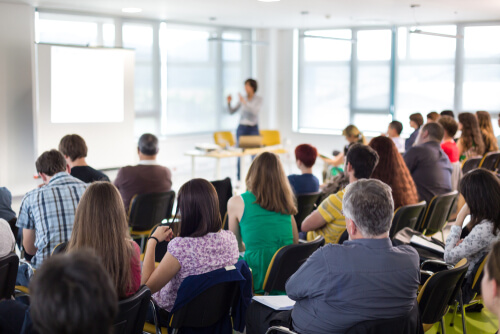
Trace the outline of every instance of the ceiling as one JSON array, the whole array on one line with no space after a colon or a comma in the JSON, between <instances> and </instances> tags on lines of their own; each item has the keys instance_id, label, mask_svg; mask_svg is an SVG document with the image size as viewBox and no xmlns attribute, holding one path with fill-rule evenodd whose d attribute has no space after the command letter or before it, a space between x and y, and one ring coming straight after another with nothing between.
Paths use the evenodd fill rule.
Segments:
<instances>
[{"instance_id":1,"label":"ceiling","mask_svg":"<svg viewBox=\"0 0 500 334\"><path fill-rule=\"evenodd\" d=\"M187 22L258 28L284 28L372 26L398 24L414 24L415 20L421 23L487 21L500 20L500 0L342 0L282 0L278 2L260 2L256 0L11 0L7 2L25 3L41 8L88 12L140 18L166 19ZM120 11L124 7L139 7L143 9L141 14L125 14ZM410 9L410 4L421 4L414 10ZM309 13L303 15L304 10Z\"/></svg>"}]
</instances>

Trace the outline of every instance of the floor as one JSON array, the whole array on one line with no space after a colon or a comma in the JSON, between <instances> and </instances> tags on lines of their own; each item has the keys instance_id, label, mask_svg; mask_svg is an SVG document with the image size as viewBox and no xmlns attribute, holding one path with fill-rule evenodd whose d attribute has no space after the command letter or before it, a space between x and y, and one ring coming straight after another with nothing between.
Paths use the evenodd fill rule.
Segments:
<instances>
[{"instance_id":1,"label":"floor","mask_svg":"<svg viewBox=\"0 0 500 334\"><path fill-rule=\"evenodd\" d=\"M497 332L499 328L498 321L495 316L491 313L485 308L480 312L470 312L466 313L466 329L468 334L493 334ZM452 317L452 312L449 312L445 317L445 330L446 334L454 334L463 333L462 324L462 319L460 314L457 314L453 327L450 326L451 321ZM439 323L437 323L425 334L430 334L441 333Z\"/></svg>"}]
</instances>

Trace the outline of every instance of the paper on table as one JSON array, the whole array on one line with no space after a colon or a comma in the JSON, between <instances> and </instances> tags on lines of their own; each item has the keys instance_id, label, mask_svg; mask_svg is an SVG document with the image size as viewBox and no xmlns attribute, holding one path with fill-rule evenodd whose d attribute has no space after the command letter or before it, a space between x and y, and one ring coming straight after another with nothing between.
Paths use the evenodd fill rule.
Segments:
<instances>
[{"instance_id":1,"label":"paper on table","mask_svg":"<svg viewBox=\"0 0 500 334\"><path fill-rule=\"evenodd\" d=\"M410 240L410 244L416 245L429 250L437 253L441 255L444 255L444 248L441 246L431 242L421 237L414 235L413 235Z\"/></svg>"},{"instance_id":2,"label":"paper on table","mask_svg":"<svg viewBox=\"0 0 500 334\"><path fill-rule=\"evenodd\" d=\"M285 310L289 310L293 309L295 302L285 295L280 295L278 296L254 296L253 299L254 300L275 310L281 311Z\"/></svg>"}]
</instances>

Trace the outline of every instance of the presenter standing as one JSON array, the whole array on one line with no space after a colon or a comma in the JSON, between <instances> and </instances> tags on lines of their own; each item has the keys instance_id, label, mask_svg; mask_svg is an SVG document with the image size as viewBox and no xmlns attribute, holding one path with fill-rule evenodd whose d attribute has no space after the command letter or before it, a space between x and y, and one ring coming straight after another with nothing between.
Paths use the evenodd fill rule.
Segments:
<instances>
[{"instance_id":1,"label":"presenter standing","mask_svg":"<svg viewBox=\"0 0 500 334\"><path fill-rule=\"evenodd\" d=\"M231 107L232 97L230 94L227 98L229 112L233 114L241 108L241 116L236 136L238 144L240 136L259 135L258 118L262 104L262 98L256 94L258 86L257 81L253 79L247 79L245 82L245 90L248 97L244 97L239 93L239 101L235 108ZM240 181L240 160L238 157L237 177Z\"/></svg>"}]
</instances>

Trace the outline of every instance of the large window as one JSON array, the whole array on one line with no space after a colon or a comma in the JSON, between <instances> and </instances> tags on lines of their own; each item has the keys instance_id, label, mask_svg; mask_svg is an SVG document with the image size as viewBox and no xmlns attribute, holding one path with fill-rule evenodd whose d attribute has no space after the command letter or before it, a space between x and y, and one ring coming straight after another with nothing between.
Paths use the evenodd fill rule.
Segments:
<instances>
[{"instance_id":1,"label":"large window","mask_svg":"<svg viewBox=\"0 0 500 334\"><path fill-rule=\"evenodd\" d=\"M135 94L134 98L135 116L135 135L150 132L164 135L209 132L235 128L238 121L238 115L228 115L225 96L243 91L243 81L251 75L251 31L247 29L209 27L168 23L150 20L133 20L118 18L85 16L81 15L41 12L37 14L36 31L36 41L43 43L113 47L117 46L135 49Z\"/></svg>"},{"instance_id":2,"label":"large window","mask_svg":"<svg viewBox=\"0 0 500 334\"><path fill-rule=\"evenodd\" d=\"M424 115L432 111L453 110L457 112L466 111L486 110L497 114L500 110L500 66L500 43L497 43L500 35L500 24L476 24L419 26L420 31L451 35L460 35L464 38L451 38L412 33L415 27L398 27L371 29L336 29L316 31L299 31L298 127L295 131L336 133L351 122L363 130L375 134L386 129L388 122L395 118L404 124L404 133L409 134L412 130L407 124L409 115L418 111ZM352 39L352 43L319 37L330 37Z\"/></svg>"}]
</instances>

